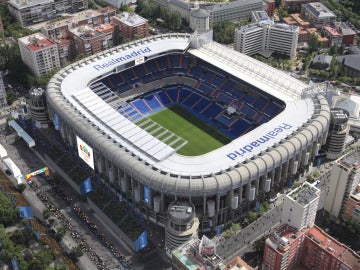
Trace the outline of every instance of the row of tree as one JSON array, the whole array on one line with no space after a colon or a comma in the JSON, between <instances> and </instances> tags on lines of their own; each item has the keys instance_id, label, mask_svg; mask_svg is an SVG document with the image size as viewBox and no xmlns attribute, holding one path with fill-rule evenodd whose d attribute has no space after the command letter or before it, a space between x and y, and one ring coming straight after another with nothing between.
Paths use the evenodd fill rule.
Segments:
<instances>
[{"instance_id":1,"label":"row of tree","mask_svg":"<svg viewBox=\"0 0 360 270\"><path fill-rule=\"evenodd\" d=\"M171 31L176 31L180 30L182 25L182 21L180 13L175 11L172 11L167 8L160 6L156 5L150 1L146 0L139 0L136 7L135 12L148 19L150 23L157 24L161 26L165 27Z\"/></svg>"}]
</instances>

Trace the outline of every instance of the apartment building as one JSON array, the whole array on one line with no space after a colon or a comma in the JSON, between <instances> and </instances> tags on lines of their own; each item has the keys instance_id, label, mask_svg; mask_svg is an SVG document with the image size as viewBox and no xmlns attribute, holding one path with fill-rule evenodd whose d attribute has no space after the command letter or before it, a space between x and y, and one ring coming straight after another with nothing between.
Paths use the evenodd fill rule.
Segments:
<instances>
[{"instance_id":1,"label":"apartment building","mask_svg":"<svg viewBox=\"0 0 360 270\"><path fill-rule=\"evenodd\" d=\"M360 184L359 184L350 196L346 202L344 208L345 210L343 214L343 218L346 220L351 219L360 224Z\"/></svg>"},{"instance_id":2,"label":"apartment building","mask_svg":"<svg viewBox=\"0 0 360 270\"><path fill-rule=\"evenodd\" d=\"M55 22L48 22L38 25L37 29L40 29L42 33L52 40L55 40L63 38L68 38L70 34L69 31L70 29L84 25L88 25L96 27L102 24L112 24L112 19L116 14L116 9L112 7L105 7L95 10L91 9L73 14L70 18L66 18Z\"/></svg>"},{"instance_id":3,"label":"apartment building","mask_svg":"<svg viewBox=\"0 0 360 270\"><path fill-rule=\"evenodd\" d=\"M117 28L118 35L119 35L125 40L129 40L141 38L149 36L149 27L148 20L136 14L132 14L127 12L123 12L113 17L113 23Z\"/></svg>"},{"instance_id":4,"label":"apartment building","mask_svg":"<svg viewBox=\"0 0 360 270\"><path fill-rule=\"evenodd\" d=\"M95 54L109 48L113 46L113 40L114 26L109 24L103 25L96 27L92 27L88 25L82 26L77 27L70 30L70 34L71 34L76 52L80 54L90 55Z\"/></svg>"},{"instance_id":5,"label":"apartment building","mask_svg":"<svg viewBox=\"0 0 360 270\"><path fill-rule=\"evenodd\" d=\"M286 10L292 12L300 12L301 8L301 5L304 4L314 2L314 0L282 0L281 3L282 7Z\"/></svg>"},{"instance_id":6,"label":"apartment building","mask_svg":"<svg viewBox=\"0 0 360 270\"><path fill-rule=\"evenodd\" d=\"M86 9L88 5L87 0L26 0L22 1L16 0L9 0L8 5L10 14L19 22L22 27L28 26L53 19L64 14L77 12L80 10Z\"/></svg>"},{"instance_id":7,"label":"apartment building","mask_svg":"<svg viewBox=\"0 0 360 270\"><path fill-rule=\"evenodd\" d=\"M280 23L275 23L267 18L254 23L241 27L235 31L235 50L248 55L253 55L258 53L267 56L274 52L284 54L292 58L296 57L296 51L298 40L298 27Z\"/></svg>"},{"instance_id":8,"label":"apartment building","mask_svg":"<svg viewBox=\"0 0 360 270\"><path fill-rule=\"evenodd\" d=\"M60 68L60 63L58 51L56 43L48 39L47 37L40 33L36 33L34 34L20 38L18 40L22 61L30 68L33 73L37 76L43 75L53 70L53 69Z\"/></svg>"},{"instance_id":9,"label":"apartment building","mask_svg":"<svg viewBox=\"0 0 360 270\"><path fill-rule=\"evenodd\" d=\"M314 3L309 3L302 6L301 15L309 21L311 25L312 25L317 28L320 28L326 25L330 25L334 23L336 19L336 15L331 11L323 4L320 2L312 2Z\"/></svg>"},{"instance_id":10,"label":"apartment building","mask_svg":"<svg viewBox=\"0 0 360 270\"><path fill-rule=\"evenodd\" d=\"M301 229L311 227L314 225L317 210L320 197L320 190L317 188L306 182L299 187L295 189L286 195L285 195L281 221L300 231Z\"/></svg>"},{"instance_id":11,"label":"apartment building","mask_svg":"<svg viewBox=\"0 0 360 270\"><path fill-rule=\"evenodd\" d=\"M298 230L286 224L284 224L271 235L265 242L263 261L263 269L268 270L292 269L300 266L306 269L331 269L335 270L342 269L360 269L360 256L352 250L336 240L316 226L306 229Z\"/></svg>"},{"instance_id":12,"label":"apartment building","mask_svg":"<svg viewBox=\"0 0 360 270\"><path fill-rule=\"evenodd\" d=\"M324 209L329 212L332 218L338 218L345 213L345 205L349 198L354 192L359 184L360 174L360 150L354 150L336 160L331 172L327 185L327 192L324 205Z\"/></svg>"}]
</instances>

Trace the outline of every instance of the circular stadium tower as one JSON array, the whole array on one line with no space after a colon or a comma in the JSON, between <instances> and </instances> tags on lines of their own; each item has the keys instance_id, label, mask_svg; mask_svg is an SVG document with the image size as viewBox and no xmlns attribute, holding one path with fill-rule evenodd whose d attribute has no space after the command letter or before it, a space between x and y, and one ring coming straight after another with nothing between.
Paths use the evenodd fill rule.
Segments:
<instances>
[{"instance_id":1,"label":"circular stadium tower","mask_svg":"<svg viewBox=\"0 0 360 270\"><path fill-rule=\"evenodd\" d=\"M146 218L163 226L167 225L167 210L171 203L178 200L191 202L194 206L202 233L220 225L227 225L237 221L258 202L263 202L286 187L289 178L296 179L311 163L326 139L330 120L330 110L326 99L307 85L286 74L256 60L198 35L173 33L150 37L116 47L71 64L60 71L50 80L46 93L50 120L56 115L61 137L72 147L79 145L88 152L84 159L99 177L142 213Z\"/></svg>"},{"instance_id":2,"label":"circular stadium tower","mask_svg":"<svg viewBox=\"0 0 360 270\"><path fill-rule=\"evenodd\" d=\"M37 128L47 128L49 119L48 117L46 105L46 101L45 90L41 88L32 88L29 92L30 99L29 100L29 107L32 118L32 121L34 121Z\"/></svg>"},{"instance_id":3,"label":"circular stadium tower","mask_svg":"<svg viewBox=\"0 0 360 270\"><path fill-rule=\"evenodd\" d=\"M325 150L327 158L333 160L337 159L341 156L345 146L345 141L348 134L350 128L348 124L349 114L346 110L339 108L331 108L331 116L330 125L329 129L328 136L326 143L323 148Z\"/></svg>"},{"instance_id":4,"label":"circular stadium tower","mask_svg":"<svg viewBox=\"0 0 360 270\"><path fill-rule=\"evenodd\" d=\"M171 254L171 251L177 247L187 242L192 239L197 239L198 235L197 233L199 224L198 218L195 215L195 209L194 205L190 202L181 202L177 201L170 204L168 208L168 218L167 223L165 227L165 247L168 254Z\"/></svg>"}]
</instances>

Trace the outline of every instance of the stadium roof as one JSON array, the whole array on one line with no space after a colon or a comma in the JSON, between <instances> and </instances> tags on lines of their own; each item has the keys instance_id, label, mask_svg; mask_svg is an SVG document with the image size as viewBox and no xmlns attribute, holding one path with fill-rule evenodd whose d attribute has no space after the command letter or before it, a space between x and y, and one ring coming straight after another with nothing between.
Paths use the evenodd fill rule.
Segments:
<instances>
[{"instance_id":1,"label":"stadium roof","mask_svg":"<svg viewBox=\"0 0 360 270\"><path fill-rule=\"evenodd\" d=\"M198 48L188 50L189 53L220 68L234 76L285 102L286 106L284 111L268 122L224 146L206 154L198 156L183 156L176 153L150 134L146 134L132 123L120 115L116 110L96 96L88 86L92 82L119 71L118 67L144 56L153 57L169 51L184 51L188 49L192 40L189 35L175 34L167 34L133 42L124 46L115 48L83 60L67 67L52 80L49 85L61 85L62 96L77 109L74 110L80 114L97 128L103 131L104 138L97 137L98 142L105 143L106 139L110 139L128 151L132 153L132 158L146 162L152 168L163 172L185 176L211 175L237 165L257 155L285 139L311 118L314 112L314 104L310 98L306 99L301 98L303 92L308 86L292 77L269 66L240 53L214 42L210 42ZM159 173L153 170L154 175Z\"/></svg>"}]
</instances>

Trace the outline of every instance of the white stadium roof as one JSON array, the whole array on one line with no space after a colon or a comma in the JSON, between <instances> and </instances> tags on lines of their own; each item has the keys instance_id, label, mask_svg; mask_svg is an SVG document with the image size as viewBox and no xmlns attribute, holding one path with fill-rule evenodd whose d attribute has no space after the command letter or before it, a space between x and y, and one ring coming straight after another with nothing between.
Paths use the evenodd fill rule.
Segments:
<instances>
[{"instance_id":1,"label":"white stadium roof","mask_svg":"<svg viewBox=\"0 0 360 270\"><path fill-rule=\"evenodd\" d=\"M170 51L185 51L190 45L189 36L179 37L175 35L166 38L166 42L161 38L150 39L145 42L134 43L124 48L110 50L106 55L96 55L83 61L79 64L65 68L69 72L62 73L67 75L62 77L61 90L64 97L80 112L89 120L115 141L152 166L162 171L184 175L203 175L215 173L243 162L249 159L284 139L295 131L304 123L310 119L314 112L313 102L309 99L301 99L301 94L307 85L282 72L242 54L213 42L208 43L197 49L190 49L189 53L220 68L238 78L285 102L286 106L283 112L266 123L222 147L201 156L183 156L175 153L174 149L160 141L125 118L99 97L88 87L90 83L101 77L109 75L118 66L142 57L149 57Z\"/></svg>"}]
</instances>

